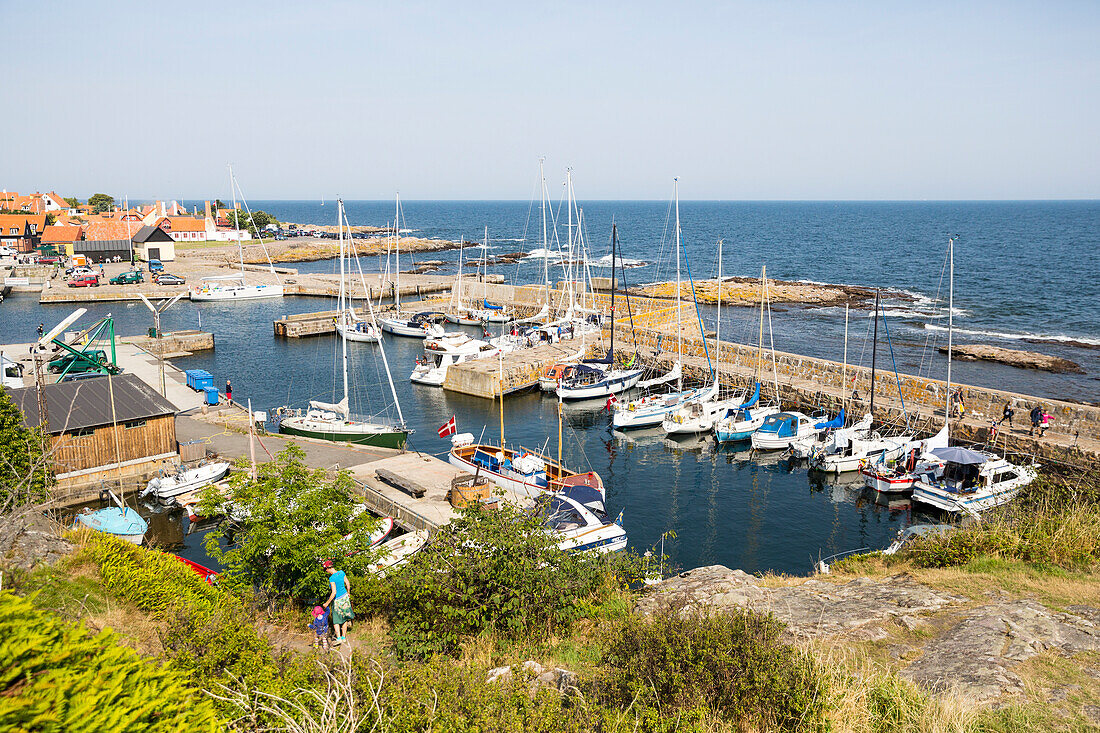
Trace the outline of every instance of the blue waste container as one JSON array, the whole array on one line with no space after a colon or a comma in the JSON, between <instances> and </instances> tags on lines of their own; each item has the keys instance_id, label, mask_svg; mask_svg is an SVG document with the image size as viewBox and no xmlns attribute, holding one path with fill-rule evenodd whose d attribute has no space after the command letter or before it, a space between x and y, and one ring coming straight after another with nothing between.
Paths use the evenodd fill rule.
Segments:
<instances>
[{"instance_id":1,"label":"blue waste container","mask_svg":"<svg viewBox=\"0 0 1100 733\"><path fill-rule=\"evenodd\" d=\"M219 392L217 388L210 386L204 388L205 396L207 405L219 405Z\"/></svg>"},{"instance_id":2,"label":"blue waste container","mask_svg":"<svg viewBox=\"0 0 1100 733\"><path fill-rule=\"evenodd\" d=\"M204 370L199 369L185 370L186 382L187 386L196 391L201 391L207 388L213 387L213 375Z\"/></svg>"}]
</instances>

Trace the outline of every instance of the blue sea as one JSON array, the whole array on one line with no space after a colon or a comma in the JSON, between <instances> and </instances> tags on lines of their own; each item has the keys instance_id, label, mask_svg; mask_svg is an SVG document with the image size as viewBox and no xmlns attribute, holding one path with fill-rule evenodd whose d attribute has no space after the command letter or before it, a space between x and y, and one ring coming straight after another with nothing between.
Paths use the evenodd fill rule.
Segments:
<instances>
[{"instance_id":1,"label":"blue sea","mask_svg":"<svg viewBox=\"0 0 1100 733\"><path fill-rule=\"evenodd\" d=\"M943 378L944 360L933 348L944 343L946 280L943 276L947 236L955 234L955 326L958 339L1042 351L1074 360L1086 368L1084 375L1054 375L983 363L955 363L954 379L1050 397L1100 402L1100 202L804 203L680 202L683 239L692 276L714 277L718 239L723 239L723 275L757 276L766 263L769 277L889 288L885 310L897 369ZM856 548L883 548L900 528L924 519L905 502L890 504L862 490L856 478L837 480L810 476L798 464L703 440L672 441L652 432L613 435L602 403L566 406L565 462L600 472L608 489L608 511L621 512L633 546L644 552L669 529L676 534L664 547L674 564L687 568L717 563L750 571L807 572L817 558ZM331 308L324 299L298 297L250 303L180 303L165 314L164 329L203 327L216 333L217 351L176 361L181 368L204 368L234 383L235 398L250 398L257 409L331 398L338 381L335 338L275 341L271 322L282 315ZM542 247L538 202L426 202L404 201L402 227L424 237L480 241L487 226L491 256ZM674 277L668 202L583 202L584 236L593 259L608 254L611 222L618 224L623 256L645 264L625 270L631 285ZM461 430L497 439L498 406L492 402L409 384L407 377L423 342L393 338L387 347L404 415L415 429L413 448L440 454L448 447L435 430L454 414ZM840 360L844 349L844 309L783 306L774 308L772 320L776 349ZM506 432L510 443L555 450L556 401L535 392L506 399ZM394 412L374 346L352 343L353 408L362 414ZM28 342L38 322L57 322L72 310L67 306L39 306L33 296L17 295L0 304L0 342ZM250 205L299 224L335 224L334 201L252 201ZM89 319L112 312L120 334L141 333L151 325L144 305L114 303L89 306ZM869 365L870 349L867 310L851 310L848 361ZM345 202L351 224L384 226L393 220L393 202ZM755 313L749 308L724 308L723 339L755 341ZM541 260L494 268L514 283L541 279ZM457 251L416 254L414 260L444 260L446 273L457 269ZM169 543L196 560L203 556L194 535ZM304 271L333 271L333 261L294 264ZM708 329L716 326L715 308L701 308ZM879 369L891 369L889 350L879 350ZM379 268L378 258L363 258L364 269Z\"/></svg>"}]
</instances>

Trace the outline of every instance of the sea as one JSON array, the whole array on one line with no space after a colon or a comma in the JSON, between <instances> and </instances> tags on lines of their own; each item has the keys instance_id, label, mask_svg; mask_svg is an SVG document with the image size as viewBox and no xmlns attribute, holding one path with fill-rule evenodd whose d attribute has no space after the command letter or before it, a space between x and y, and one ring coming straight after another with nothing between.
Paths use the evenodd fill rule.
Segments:
<instances>
[{"instance_id":1,"label":"sea","mask_svg":"<svg viewBox=\"0 0 1100 733\"><path fill-rule=\"evenodd\" d=\"M1085 373L1053 374L982 362L955 362L953 380L1021 392L1038 398L1100 402L1100 202L681 202L682 278L713 278L717 272L718 241L722 239L722 275L756 277L765 265L770 278L882 288L886 327L879 333L878 369L944 377L948 286L947 237L954 236L954 314L955 340L1043 352L1073 360ZM777 454L752 454L743 446L719 446L709 439L672 440L655 431L613 433L605 404L597 402L566 405L563 456L568 466L598 471L606 484L608 512L621 515L633 548L667 555L670 567L683 569L718 563L750 572L805 573L820 559L853 550L883 548L904 526L934 520L903 501L889 501L864 490L856 477L824 478ZM271 323L281 316L333 307L320 298L292 298L231 304L179 302L163 315L164 330L200 327L216 333L216 351L176 360L180 369L205 368L260 410L332 398L339 385L336 338L275 340ZM594 263L609 255L612 222L616 225L625 267L616 274L630 285L676 278L673 211L669 202L645 201L581 201L571 229L561 203L546 206L548 247L579 239ZM488 258L543 248L543 208L535 202L402 201L400 228L415 236L477 243L461 252L467 268L475 266L486 240ZM435 431L453 415L461 431L499 439L499 404L409 383L408 377L423 342L393 337L386 344L402 415L414 429L412 448L443 456L448 444ZM869 366L872 352L870 308L773 306L768 333L775 349ZM507 443L556 452L556 399L535 392L504 400ZM352 409L363 415L396 415L376 346L351 343ZM64 305L39 305L33 296L17 294L0 303L0 343L28 342L39 322L59 322L72 308ZM249 201L283 221L306 225L336 224L335 201ZM187 520L170 513L155 516L165 546L202 563L201 531L188 534ZM112 313L119 334L141 333L152 324L141 303L90 304L88 319ZM722 309L722 340L756 342L759 312L745 307ZM352 225L389 226L395 218L393 201L345 201ZM488 270L520 284L543 281L543 259L529 258ZM441 274L457 272L459 250L402 255L401 270L426 260L442 261ZM290 264L304 272L334 272L334 261ZM714 306L699 307L697 315L709 331L719 324ZM384 257L363 257L360 264L367 275L387 266ZM551 265L550 277L561 279L562 267ZM591 274L611 274L597 263Z\"/></svg>"}]
</instances>

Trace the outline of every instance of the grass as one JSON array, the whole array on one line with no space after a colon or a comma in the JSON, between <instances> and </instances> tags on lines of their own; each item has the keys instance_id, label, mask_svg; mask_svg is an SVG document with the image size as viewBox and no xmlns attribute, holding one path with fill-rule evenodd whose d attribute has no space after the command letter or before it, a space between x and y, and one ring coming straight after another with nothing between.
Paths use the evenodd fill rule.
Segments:
<instances>
[{"instance_id":1,"label":"grass","mask_svg":"<svg viewBox=\"0 0 1100 733\"><path fill-rule=\"evenodd\" d=\"M1021 664L1014 670L1024 682L1027 699L995 709L984 711L975 722L974 730L983 733L1012 733L1041 730L1082 731L1096 731L1100 725L1087 717L1086 708L1092 707L1100 711L1100 653L1089 653L1066 657L1046 652Z\"/></svg>"}]
</instances>

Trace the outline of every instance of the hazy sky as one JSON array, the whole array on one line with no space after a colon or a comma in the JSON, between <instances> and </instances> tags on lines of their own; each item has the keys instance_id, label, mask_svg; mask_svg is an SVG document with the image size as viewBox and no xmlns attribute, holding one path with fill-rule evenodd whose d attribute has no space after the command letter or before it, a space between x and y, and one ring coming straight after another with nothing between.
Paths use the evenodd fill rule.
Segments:
<instances>
[{"instance_id":1,"label":"hazy sky","mask_svg":"<svg viewBox=\"0 0 1100 733\"><path fill-rule=\"evenodd\" d=\"M0 67L0 186L9 190L51 189L83 197L97 191L140 198L202 198L228 195L225 164L230 161L248 198L390 198L397 189L408 199L530 199L539 156L545 156L550 184L556 188L566 166L574 167L579 197L591 199L666 199L677 174L684 199L825 199L1100 198L1100 2L644 2L261 2L0 2L0 27L5 29Z\"/></svg>"}]
</instances>

